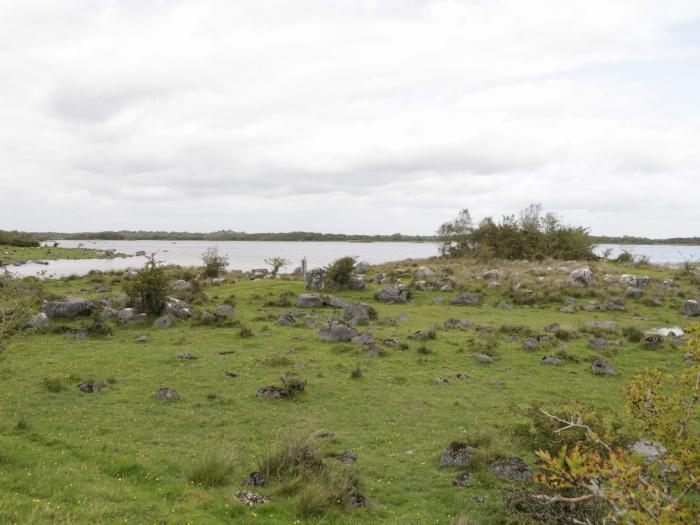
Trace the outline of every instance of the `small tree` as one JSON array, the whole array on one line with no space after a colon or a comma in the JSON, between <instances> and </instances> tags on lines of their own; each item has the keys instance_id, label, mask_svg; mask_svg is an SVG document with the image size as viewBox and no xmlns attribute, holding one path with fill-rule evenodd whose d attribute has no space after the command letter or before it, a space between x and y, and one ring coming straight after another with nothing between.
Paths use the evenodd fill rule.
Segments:
<instances>
[{"instance_id":1,"label":"small tree","mask_svg":"<svg viewBox=\"0 0 700 525\"><path fill-rule=\"evenodd\" d=\"M347 256L338 259L326 268L326 277L330 282L339 287L346 286L348 283L355 268L356 262L356 258L351 256Z\"/></svg>"},{"instance_id":2,"label":"small tree","mask_svg":"<svg viewBox=\"0 0 700 525\"><path fill-rule=\"evenodd\" d=\"M160 313L165 303L168 291L168 280L161 262L155 259L155 254L151 254L148 258L143 269L139 271L138 275L133 281L127 282L124 286L125 291L129 297L131 304L142 311L147 313L156 315Z\"/></svg>"},{"instance_id":3,"label":"small tree","mask_svg":"<svg viewBox=\"0 0 700 525\"><path fill-rule=\"evenodd\" d=\"M224 271L229 264L229 257L224 255L219 255L217 247L210 247L202 254L201 258L205 267L204 274L208 277L217 277Z\"/></svg>"},{"instance_id":4,"label":"small tree","mask_svg":"<svg viewBox=\"0 0 700 525\"><path fill-rule=\"evenodd\" d=\"M272 257L264 259L264 263L272 267L271 274L274 278L278 274L280 269L285 267L290 264L291 264L291 260L284 258L285 257L275 256L277 257Z\"/></svg>"}]
</instances>

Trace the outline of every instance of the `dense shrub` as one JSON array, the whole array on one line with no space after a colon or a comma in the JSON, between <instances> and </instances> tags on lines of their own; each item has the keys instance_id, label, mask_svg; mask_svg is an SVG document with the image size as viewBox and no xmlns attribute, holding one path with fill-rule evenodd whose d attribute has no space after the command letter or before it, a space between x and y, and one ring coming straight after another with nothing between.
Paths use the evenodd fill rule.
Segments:
<instances>
[{"instance_id":1,"label":"dense shrub","mask_svg":"<svg viewBox=\"0 0 700 525\"><path fill-rule=\"evenodd\" d=\"M0 245L5 245L19 247L39 247L40 245L38 240L25 234L15 231L0 231Z\"/></svg>"},{"instance_id":2,"label":"dense shrub","mask_svg":"<svg viewBox=\"0 0 700 525\"><path fill-rule=\"evenodd\" d=\"M504 216L500 222L496 222L490 217L483 219L478 226L474 225L469 211L465 209L452 221L445 223L437 231L441 254L450 257L475 257L481 259L516 259L539 260L549 257L557 259L596 259L593 241L586 228L564 225L556 215L548 213L541 217L541 205L529 205L517 218L513 215Z\"/></svg>"},{"instance_id":3,"label":"dense shrub","mask_svg":"<svg viewBox=\"0 0 700 525\"><path fill-rule=\"evenodd\" d=\"M219 255L218 249L214 247L210 247L202 254L201 258L204 264L204 274L208 277L218 277L223 272L229 264L229 258L223 255Z\"/></svg>"},{"instance_id":4,"label":"dense shrub","mask_svg":"<svg viewBox=\"0 0 700 525\"><path fill-rule=\"evenodd\" d=\"M326 268L326 277L330 283L338 287L346 286L350 280L356 264L356 257L347 256L339 259L334 262Z\"/></svg>"},{"instance_id":5,"label":"dense shrub","mask_svg":"<svg viewBox=\"0 0 700 525\"><path fill-rule=\"evenodd\" d=\"M168 283L168 278L160 262L155 259L155 254L152 254L147 260L143 269L139 271L138 275L134 280L125 282L123 286L126 293L129 297L130 302L133 306L146 313L156 315L160 313L165 303L169 288Z\"/></svg>"}]
</instances>

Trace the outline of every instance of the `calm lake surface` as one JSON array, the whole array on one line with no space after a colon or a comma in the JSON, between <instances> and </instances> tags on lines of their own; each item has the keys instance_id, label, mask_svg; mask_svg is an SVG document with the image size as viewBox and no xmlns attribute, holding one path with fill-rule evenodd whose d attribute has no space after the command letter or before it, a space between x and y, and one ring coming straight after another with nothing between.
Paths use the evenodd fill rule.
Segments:
<instances>
[{"instance_id":1,"label":"calm lake surface","mask_svg":"<svg viewBox=\"0 0 700 525\"><path fill-rule=\"evenodd\" d=\"M84 247L104 250L113 249L133 256L124 258L80 260L60 260L50 261L49 265L29 264L7 267L11 272L20 275L37 275L44 271L46 276L61 277L71 275L83 275L92 270L111 271L143 266L146 258L132 255L137 252L156 253L158 259L167 264L186 266L201 265L201 255L208 247L217 247L220 254L228 256L230 260L230 269L247 270L266 267L264 258L280 256L293 261L284 271L290 271L301 264L302 258L307 258L309 268L327 265L336 259L347 255L356 256L358 260L374 264L413 258L426 258L438 255L437 245L432 243L388 242L366 243L332 242L226 241L215 242L207 241L65 241L59 241L62 247ZM614 257L625 249L636 255L647 255L654 264L678 264L688 260L700 260L700 246L640 245L599 245L598 250L599 254L606 248L612 248Z\"/></svg>"},{"instance_id":2,"label":"calm lake surface","mask_svg":"<svg viewBox=\"0 0 700 525\"><path fill-rule=\"evenodd\" d=\"M120 253L132 255L142 250L148 254L156 253L157 259L167 264L186 266L198 266L202 264L201 255L208 247L216 247L221 255L229 256L230 263L229 269L248 270L268 267L264 262L266 258L280 256L292 261L283 271L289 272L301 265L301 261L305 256L309 268L326 265L343 256L356 256L358 260L374 264L411 258L425 258L438 255L437 245L433 243L386 242L368 243L336 242L250 241L101 241L59 241L59 246L68 248L83 247L103 250L114 249ZM20 275L35 275L45 271L47 276L61 277L75 274L83 275L93 269L103 271L124 270L130 267L141 268L147 257L134 256L126 258L70 260L49 261L49 265L29 264L7 267L11 272Z\"/></svg>"}]
</instances>

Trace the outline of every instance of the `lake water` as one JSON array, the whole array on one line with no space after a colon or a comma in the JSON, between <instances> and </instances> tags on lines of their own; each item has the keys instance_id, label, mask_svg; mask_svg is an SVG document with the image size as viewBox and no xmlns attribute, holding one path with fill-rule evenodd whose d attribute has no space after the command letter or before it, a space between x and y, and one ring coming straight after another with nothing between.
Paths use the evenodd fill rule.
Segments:
<instances>
[{"instance_id":1,"label":"lake water","mask_svg":"<svg viewBox=\"0 0 700 525\"><path fill-rule=\"evenodd\" d=\"M437 245L433 243L385 242L367 243L337 242L247 241L101 241L66 241L59 241L59 246L68 248L83 247L103 250L114 249L120 253L132 255L142 250L148 254L155 253L158 260L168 264L187 266L202 266L201 255L209 247L216 247L221 255L229 256L230 263L229 269L248 270L267 267L264 259L279 256L292 261L283 271L291 271L301 264L301 260L306 256L308 268L326 265L343 256L356 256L358 260L374 264L411 258L425 258L438 255ZM20 275L35 275L45 271L47 276L61 277L74 274L83 275L92 270L108 271L142 267L147 257L134 256L126 258L70 260L49 261L49 265L29 264L7 267L11 272Z\"/></svg>"},{"instance_id":2,"label":"lake water","mask_svg":"<svg viewBox=\"0 0 700 525\"><path fill-rule=\"evenodd\" d=\"M49 265L30 264L8 267L11 272L20 275L37 275L44 271L46 276L61 277L74 274L83 275L92 270L110 271L142 266L147 258L133 256L136 252L156 253L158 259L167 264L186 266L201 266L201 255L208 247L217 247L220 254L228 256L230 260L230 269L247 270L266 267L264 258L280 256L293 261L285 271L290 271L301 264L302 258L306 257L309 268L326 265L338 258L348 255L355 256L361 261L375 264L412 258L426 258L438 255L437 245L432 243L389 242L365 243L331 242L227 241L214 242L208 241L67 241L60 241L60 246L69 248L81 246L103 250L112 249L132 256L127 258L79 260L60 260L50 261ZM700 260L700 246L640 245L600 245L597 250L600 254L604 248L612 248L614 257L625 249L636 255L648 255L654 264L678 264L688 260Z\"/></svg>"}]
</instances>

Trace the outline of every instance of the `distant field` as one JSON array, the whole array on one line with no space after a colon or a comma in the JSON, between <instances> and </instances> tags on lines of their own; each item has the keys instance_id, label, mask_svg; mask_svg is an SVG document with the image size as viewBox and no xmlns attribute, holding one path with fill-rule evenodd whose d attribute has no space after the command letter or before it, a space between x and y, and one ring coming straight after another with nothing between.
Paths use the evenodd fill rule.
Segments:
<instances>
[{"instance_id":1,"label":"distant field","mask_svg":"<svg viewBox=\"0 0 700 525\"><path fill-rule=\"evenodd\" d=\"M652 351L625 339L621 329L676 326L689 321L678 312L685 297L698 296L698 287L691 276L675 276L675 286L663 285L671 270L593 263L597 284L588 288L558 283L568 276L556 270L572 263L502 264L503 277L481 278L488 264L432 261L431 267L456 284L457 292L414 291L409 304L380 304L373 295L384 285L368 284L364 290L337 292L343 301L369 303L379 314L367 327L384 355L371 357L360 344L320 342L319 327L340 310L312 308L292 326L277 326L278 315L295 308L297 294L305 292L301 280L248 280L229 276L223 286L204 286L206 296L192 306L198 314L225 302L236 303L233 318L219 326L205 326L195 321L179 321L170 329L155 329L148 323L124 327L111 324L113 336L76 339L65 332L87 326L90 319L52 320L49 329L16 337L0 357L0 523L69 524L86 523L185 524L231 523L308 524L450 524L458 515L471 524L520 523L503 512L501 493L518 485L493 477L488 466L500 457L517 455L534 466L533 450L513 433L516 424L526 422L514 409L536 401L554 409L576 400L623 419L622 400L629 378L647 366L674 372L682 369L682 348L668 340ZM243 488L242 482L268 451L291 433L331 432L331 436L313 440L327 463L338 462L332 457L350 449L359 459L346 469L357 475L368 507L355 509L333 504L317 516L300 516L299 497L274 480L265 487ZM122 275L108 274L45 282L47 295L106 298L121 294ZM454 487L451 480L464 469L438 467L439 454L453 441L473 442L480 451L468 487ZM188 480L196 465L211 454L228 455L233 471L229 481L211 489ZM292 400L259 399L254 396L258 388L278 384L286 371L308 380L304 394ZM601 311L604 299L626 293L618 278L625 272L652 278L641 298L624 297L624 311ZM13 257L46 260L48 251L64 257L91 254L90 250L14 249ZM615 328L597 335L609 342L606 350L589 349L590 321L617 321ZM251 509L233 498L238 490L251 490L271 497L270 502ZM591 360L602 355L620 371L618 376L593 376ZM452 306L449 300L464 291L482 294L479 306ZM102 391L86 395L76 385L97 379L108 380ZM154 393L165 386L177 390L179 401L156 401ZM524 350L525 337L549 335L538 350ZM469 328L448 330L442 326L449 317L471 321ZM390 273L403 266L411 276L418 265L389 264L369 271ZM563 355L560 366L541 365L543 355ZM492 365L476 361L476 352L496 357ZM560 323L560 340L545 326ZM559 311L572 297L574 314ZM424 341L408 339L419 329L426 334ZM386 346L381 342L392 337L405 346ZM252 329L251 337L241 337L241 326ZM177 359L180 353L191 353L197 360ZM185 270L172 278L193 276Z\"/></svg>"}]
</instances>

